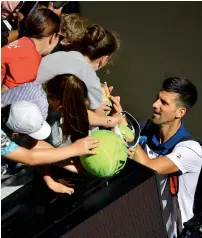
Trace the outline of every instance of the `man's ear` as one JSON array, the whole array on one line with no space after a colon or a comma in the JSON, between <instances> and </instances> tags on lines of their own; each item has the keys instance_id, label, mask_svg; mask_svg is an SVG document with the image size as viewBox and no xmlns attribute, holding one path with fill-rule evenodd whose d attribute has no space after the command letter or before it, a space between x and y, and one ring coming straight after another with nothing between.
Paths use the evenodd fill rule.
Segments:
<instances>
[{"instance_id":1,"label":"man's ear","mask_svg":"<svg viewBox=\"0 0 202 238\"><path fill-rule=\"evenodd\" d=\"M186 115L187 111L187 109L185 108L178 108L176 114L176 118L179 119Z\"/></svg>"},{"instance_id":2,"label":"man's ear","mask_svg":"<svg viewBox=\"0 0 202 238\"><path fill-rule=\"evenodd\" d=\"M11 135L11 139L13 139L19 136L19 133L15 132L14 131Z\"/></svg>"}]
</instances>

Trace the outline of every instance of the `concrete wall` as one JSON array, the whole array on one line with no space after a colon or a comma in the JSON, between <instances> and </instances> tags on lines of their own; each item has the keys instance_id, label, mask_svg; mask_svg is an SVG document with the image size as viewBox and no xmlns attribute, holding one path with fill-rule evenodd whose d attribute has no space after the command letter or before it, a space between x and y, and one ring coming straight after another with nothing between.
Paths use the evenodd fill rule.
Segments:
<instances>
[{"instance_id":1,"label":"concrete wall","mask_svg":"<svg viewBox=\"0 0 202 238\"><path fill-rule=\"evenodd\" d=\"M186 76L197 86L199 94L199 100L191 112L185 119L185 125L194 135L202 137L202 126L200 126L202 121L202 22L202 2L108 2L110 1L102 2L97 1L87 2L80 2L80 8L81 14L87 16L90 22L102 25L108 29L116 32L120 35L121 43L121 47L119 51L113 59L113 64L110 68L111 74L106 74L106 70L102 70L99 74L101 81L107 81L109 85L115 86L114 94L121 96L121 100L124 108L130 112L138 119L144 119L150 117L152 110L151 106L154 99L163 79L167 76Z\"/></svg>"}]
</instances>

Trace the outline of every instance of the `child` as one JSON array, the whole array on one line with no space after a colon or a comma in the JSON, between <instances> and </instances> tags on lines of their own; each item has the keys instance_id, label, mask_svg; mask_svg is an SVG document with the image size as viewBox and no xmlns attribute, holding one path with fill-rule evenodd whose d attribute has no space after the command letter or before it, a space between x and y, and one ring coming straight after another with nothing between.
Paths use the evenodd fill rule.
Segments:
<instances>
[{"instance_id":1,"label":"child","mask_svg":"<svg viewBox=\"0 0 202 238\"><path fill-rule=\"evenodd\" d=\"M9 89L20 85L24 83L34 81L36 78L37 72L41 61L41 57L45 55L49 54L59 41L60 21L60 17L52 11L48 9L36 9L29 15L25 21L24 32L23 32L25 36L3 47L1 53L2 53L1 72L1 91L3 92Z\"/></svg>"}]
</instances>

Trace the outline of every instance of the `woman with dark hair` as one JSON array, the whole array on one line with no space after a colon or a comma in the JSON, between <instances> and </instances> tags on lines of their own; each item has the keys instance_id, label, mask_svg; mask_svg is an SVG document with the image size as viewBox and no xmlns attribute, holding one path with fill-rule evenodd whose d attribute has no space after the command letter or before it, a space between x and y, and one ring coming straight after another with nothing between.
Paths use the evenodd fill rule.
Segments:
<instances>
[{"instance_id":1,"label":"woman with dark hair","mask_svg":"<svg viewBox=\"0 0 202 238\"><path fill-rule=\"evenodd\" d=\"M13 42L8 45L4 46L1 51L2 55L1 70L1 90L4 91L17 86L24 83L33 81L36 79L37 71L41 61L41 57L46 55L50 53L59 41L60 21L60 17L52 11L48 9L36 9L25 19L24 26L22 30L24 36L18 40Z\"/></svg>"},{"instance_id":2,"label":"woman with dark hair","mask_svg":"<svg viewBox=\"0 0 202 238\"><path fill-rule=\"evenodd\" d=\"M92 118L92 116L89 112L89 104L87 88L84 82L82 81L74 75L68 74L65 74L56 76L52 79L46 83L46 91L48 99L49 105L52 109L59 112L62 119L61 128L62 126L62 135L60 135L60 143L70 138L72 143L73 142L86 136L88 136L89 131L91 126L115 127L120 119L119 117L104 116L100 116L96 118Z\"/></svg>"}]
</instances>

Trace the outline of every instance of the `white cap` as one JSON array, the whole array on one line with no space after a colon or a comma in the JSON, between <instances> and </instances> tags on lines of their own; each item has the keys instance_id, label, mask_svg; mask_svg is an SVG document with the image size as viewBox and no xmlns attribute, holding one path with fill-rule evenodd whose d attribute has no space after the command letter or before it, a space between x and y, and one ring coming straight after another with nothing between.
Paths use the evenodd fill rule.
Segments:
<instances>
[{"instance_id":1,"label":"white cap","mask_svg":"<svg viewBox=\"0 0 202 238\"><path fill-rule=\"evenodd\" d=\"M19 101L11 105L8 121L7 120L6 125L11 131L19 133L26 134L35 139L39 140L43 140L47 138L50 134L51 133L51 129L48 123L44 120L40 111L37 105L31 102L25 101Z\"/></svg>"}]
</instances>

